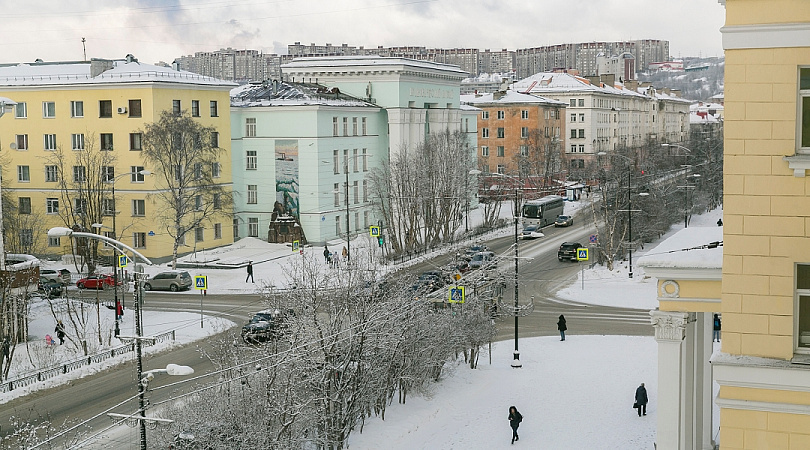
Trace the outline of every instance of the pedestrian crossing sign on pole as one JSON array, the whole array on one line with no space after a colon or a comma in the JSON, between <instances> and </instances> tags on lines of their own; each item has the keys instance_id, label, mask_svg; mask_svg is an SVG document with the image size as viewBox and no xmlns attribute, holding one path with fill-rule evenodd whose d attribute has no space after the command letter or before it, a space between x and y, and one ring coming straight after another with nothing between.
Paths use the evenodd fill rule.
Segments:
<instances>
[{"instance_id":1,"label":"pedestrian crossing sign on pole","mask_svg":"<svg viewBox=\"0 0 810 450\"><path fill-rule=\"evenodd\" d=\"M200 290L206 290L208 289L207 280L207 276L196 276L194 277L195 285L195 289Z\"/></svg>"},{"instance_id":2,"label":"pedestrian crossing sign on pole","mask_svg":"<svg viewBox=\"0 0 810 450\"><path fill-rule=\"evenodd\" d=\"M587 248L578 248L577 251L577 260L580 261L587 261L589 258L589 249Z\"/></svg>"},{"instance_id":3,"label":"pedestrian crossing sign on pole","mask_svg":"<svg viewBox=\"0 0 810 450\"><path fill-rule=\"evenodd\" d=\"M121 268L126 268L128 265L128 259L126 255L118 255L118 267Z\"/></svg>"},{"instance_id":4,"label":"pedestrian crossing sign on pole","mask_svg":"<svg viewBox=\"0 0 810 450\"><path fill-rule=\"evenodd\" d=\"M465 286L456 286L449 289L448 302L451 303L464 303L465 299Z\"/></svg>"},{"instance_id":5,"label":"pedestrian crossing sign on pole","mask_svg":"<svg viewBox=\"0 0 810 450\"><path fill-rule=\"evenodd\" d=\"M298 240L294 240L292 243L292 251L295 252L299 251L300 245L300 241Z\"/></svg>"},{"instance_id":6,"label":"pedestrian crossing sign on pole","mask_svg":"<svg viewBox=\"0 0 810 450\"><path fill-rule=\"evenodd\" d=\"M373 237L379 237L381 234L381 228L378 226L370 226L369 228L370 236Z\"/></svg>"}]
</instances>

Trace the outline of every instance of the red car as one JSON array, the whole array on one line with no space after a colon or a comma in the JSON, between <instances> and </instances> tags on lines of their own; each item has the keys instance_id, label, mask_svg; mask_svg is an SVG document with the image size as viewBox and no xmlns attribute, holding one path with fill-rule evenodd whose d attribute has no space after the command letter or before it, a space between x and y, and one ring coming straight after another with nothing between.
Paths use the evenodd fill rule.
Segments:
<instances>
[{"instance_id":1,"label":"red car","mask_svg":"<svg viewBox=\"0 0 810 450\"><path fill-rule=\"evenodd\" d=\"M97 274L88 276L77 281L76 286L80 289L106 289L106 287L111 287L117 284L120 286L122 284L120 280L116 283L115 282L112 275L104 274Z\"/></svg>"}]
</instances>

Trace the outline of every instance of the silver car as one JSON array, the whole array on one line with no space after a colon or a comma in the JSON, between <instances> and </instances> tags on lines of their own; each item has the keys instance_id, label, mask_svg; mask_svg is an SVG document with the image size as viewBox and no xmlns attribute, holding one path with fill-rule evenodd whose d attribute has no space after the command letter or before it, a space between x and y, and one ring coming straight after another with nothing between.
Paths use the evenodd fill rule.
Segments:
<instances>
[{"instance_id":1,"label":"silver car","mask_svg":"<svg viewBox=\"0 0 810 450\"><path fill-rule=\"evenodd\" d=\"M169 271L159 273L145 281L143 286L144 290L168 290L173 292L190 289L192 285L192 278L187 271Z\"/></svg>"}]
</instances>

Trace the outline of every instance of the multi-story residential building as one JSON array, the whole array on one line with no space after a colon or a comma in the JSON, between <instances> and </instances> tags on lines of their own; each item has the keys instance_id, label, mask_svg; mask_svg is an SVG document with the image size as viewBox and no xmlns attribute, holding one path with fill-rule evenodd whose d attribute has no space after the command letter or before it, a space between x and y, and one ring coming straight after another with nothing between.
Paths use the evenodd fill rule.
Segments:
<instances>
[{"instance_id":1,"label":"multi-story residential building","mask_svg":"<svg viewBox=\"0 0 810 450\"><path fill-rule=\"evenodd\" d=\"M116 236L148 257L160 258L171 255L172 240L161 225L161 210L165 206L158 203L156 178L138 172L149 171L157 174L158 169L147 165L142 157L142 133L146 125L156 120L163 110L188 110L202 125L216 127L218 146L224 150L218 168L218 181L229 189L231 183L228 94L235 84L200 75L141 63L129 55L126 60L102 60L4 65L0 69L0 96L13 97L17 104L13 115L0 128L0 138L8 163L5 172L7 187L19 214L37 217L30 228L6 231L20 234L16 238L34 248L45 248L47 253L63 253L68 244L67 239L49 238L45 233L49 227L75 225L66 222L63 213L70 209L80 215L84 207L81 195L73 195L76 204L65 205L59 181L70 176L77 183L82 183L89 172L100 169L110 188L110 195L103 206L104 218L100 232L112 235L113 215L117 216ZM199 244L209 248L233 242L231 233L222 233L222 227L231 223L231 212L224 210L186 240L189 250ZM91 147L105 154L110 166L88 167L78 158ZM60 172L56 154L61 154L67 159ZM89 230L93 223L78 223ZM114 184L115 198L111 195Z\"/></svg>"},{"instance_id":2,"label":"multi-story residential building","mask_svg":"<svg viewBox=\"0 0 810 450\"><path fill-rule=\"evenodd\" d=\"M258 81L280 79L280 65L285 59L279 55L271 54L264 54L255 50L241 50L229 48L211 52L197 52L193 55L183 56L174 61L179 65L179 69L224 80L239 81L253 80Z\"/></svg>"},{"instance_id":3,"label":"multi-story residential building","mask_svg":"<svg viewBox=\"0 0 810 450\"><path fill-rule=\"evenodd\" d=\"M636 59L636 67L646 68L652 62L667 60L669 53L669 42L660 40L639 40L635 41L599 42L564 44L521 49L516 50L515 57L515 67L519 78L527 77L535 73L554 71L560 69L575 69L584 75L596 75L598 67L597 58L598 54L613 55L619 55L623 53L629 53Z\"/></svg>"},{"instance_id":4,"label":"multi-story residential building","mask_svg":"<svg viewBox=\"0 0 810 450\"><path fill-rule=\"evenodd\" d=\"M541 177L548 178L559 175L562 169L562 150L565 146L565 137L561 134L564 129L566 103L541 97L520 93L510 89L504 89L493 94L471 95L463 95L461 101L481 109L478 115L478 166L483 173L495 172L503 174L507 173L523 177Z\"/></svg>"},{"instance_id":5,"label":"multi-story residential building","mask_svg":"<svg viewBox=\"0 0 810 450\"><path fill-rule=\"evenodd\" d=\"M511 73L515 71L515 52L504 49L500 51L491 51L488 49L478 52L478 72L469 72L474 75L484 73Z\"/></svg>"},{"instance_id":6,"label":"multi-story residential building","mask_svg":"<svg viewBox=\"0 0 810 450\"><path fill-rule=\"evenodd\" d=\"M621 82L629 80L635 80L636 76L635 59L631 53L623 53L619 55L607 55L603 54L597 55L597 71L596 75L600 76L605 75L612 75Z\"/></svg>"}]
</instances>

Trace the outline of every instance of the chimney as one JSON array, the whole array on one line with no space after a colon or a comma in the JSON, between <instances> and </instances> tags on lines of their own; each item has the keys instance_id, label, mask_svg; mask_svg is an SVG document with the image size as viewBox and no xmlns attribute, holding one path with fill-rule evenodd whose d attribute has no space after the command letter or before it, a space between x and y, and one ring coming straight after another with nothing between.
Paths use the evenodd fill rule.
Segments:
<instances>
[{"instance_id":1,"label":"chimney","mask_svg":"<svg viewBox=\"0 0 810 450\"><path fill-rule=\"evenodd\" d=\"M172 64L172 69L176 71L180 71L180 64L179 60L175 59Z\"/></svg>"},{"instance_id":2,"label":"chimney","mask_svg":"<svg viewBox=\"0 0 810 450\"><path fill-rule=\"evenodd\" d=\"M91 70L91 77L95 77L110 69L114 67L113 61L111 60L92 58L90 70Z\"/></svg>"}]
</instances>

